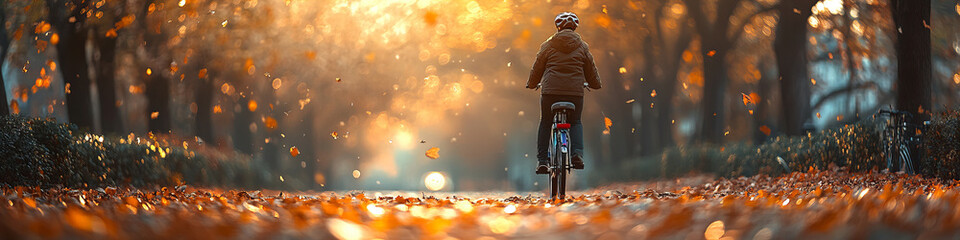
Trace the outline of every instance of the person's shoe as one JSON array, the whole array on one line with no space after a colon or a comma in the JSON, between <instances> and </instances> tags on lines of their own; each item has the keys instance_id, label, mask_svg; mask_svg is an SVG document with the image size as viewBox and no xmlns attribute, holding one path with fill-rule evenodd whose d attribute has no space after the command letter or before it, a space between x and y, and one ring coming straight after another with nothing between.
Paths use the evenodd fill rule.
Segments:
<instances>
[{"instance_id":1,"label":"person's shoe","mask_svg":"<svg viewBox=\"0 0 960 240\"><path fill-rule=\"evenodd\" d=\"M549 174L549 167L547 163L545 162L538 162L538 164L536 170L536 174Z\"/></svg>"},{"instance_id":2,"label":"person's shoe","mask_svg":"<svg viewBox=\"0 0 960 240\"><path fill-rule=\"evenodd\" d=\"M571 158L571 163L573 168L576 169L584 169L584 163L582 158L583 157L578 154L573 154Z\"/></svg>"}]
</instances>

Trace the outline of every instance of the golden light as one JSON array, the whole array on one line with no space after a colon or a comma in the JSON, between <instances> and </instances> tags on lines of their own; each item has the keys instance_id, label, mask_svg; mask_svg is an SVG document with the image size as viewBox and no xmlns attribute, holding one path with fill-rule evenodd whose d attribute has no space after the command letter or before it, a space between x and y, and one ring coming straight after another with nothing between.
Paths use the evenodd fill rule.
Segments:
<instances>
[{"instance_id":1,"label":"golden light","mask_svg":"<svg viewBox=\"0 0 960 240\"><path fill-rule=\"evenodd\" d=\"M258 107L258 103L254 100L250 100L248 103L248 107L249 111L254 112L256 111Z\"/></svg>"},{"instance_id":2,"label":"golden light","mask_svg":"<svg viewBox=\"0 0 960 240\"><path fill-rule=\"evenodd\" d=\"M413 147L414 146L413 141L414 143L413 137L408 131L400 130L395 134L394 139L394 143L397 143L398 146L403 149L409 149Z\"/></svg>"},{"instance_id":3,"label":"golden light","mask_svg":"<svg viewBox=\"0 0 960 240\"><path fill-rule=\"evenodd\" d=\"M179 7L184 7L186 3L186 0L180 0L178 4Z\"/></svg>"},{"instance_id":4,"label":"golden light","mask_svg":"<svg viewBox=\"0 0 960 240\"><path fill-rule=\"evenodd\" d=\"M280 88L282 85L282 80L279 78L275 78L272 82L272 86L275 90Z\"/></svg>"},{"instance_id":5,"label":"golden light","mask_svg":"<svg viewBox=\"0 0 960 240\"><path fill-rule=\"evenodd\" d=\"M370 205L367 205L366 209L369 213L375 217L379 217L383 215L385 213L385 209L384 209L373 204L368 204Z\"/></svg>"},{"instance_id":6,"label":"golden light","mask_svg":"<svg viewBox=\"0 0 960 240\"><path fill-rule=\"evenodd\" d=\"M813 9L812 9L814 14L824 14L828 13L833 15L837 15L841 13L844 9L843 0L823 0L815 5Z\"/></svg>"},{"instance_id":7,"label":"golden light","mask_svg":"<svg viewBox=\"0 0 960 240\"><path fill-rule=\"evenodd\" d=\"M507 205L503 210L504 213L509 214L515 213L517 209L516 206L517 205Z\"/></svg>"},{"instance_id":8,"label":"golden light","mask_svg":"<svg viewBox=\"0 0 960 240\"><path fill-rule=\"evenodd\" d=\"M814 28L818 28L819 26L819 20L818 18L814 16L810 16L808 19L808 22L810 26Z\"/></svg>"},{"instance_id":9,"label":"golden light","mask_svg":"<svg viewBox=\"0 0 960 240\"><path fill-rule=\"evenodd\" d=\"M723 222L718 220L713 222L709 225L704 233L704 235L705 239L712 240L720 239L724 235L725 231L725 227Z\"/></svg>"},{"instance_id":10,"label":"golden light","mask_svg":"<svg viewBox=\"0 0 960 240\"><path fill-rule=\"evenodd\" d=\"M334 235L337 239L346 240L365 239L369 237L364 235L366 235L363 227L357 224L342 220L338 218L331 218L327 220L327 226L330 233Z\"/></svg>"},{"instance_id":11,"label":"golden light","mask_svg":"<svg viewBox=\"0 0 960 240\"><path fill-rule=\"evenodd\" d=\"M426 188L432 191L438 191L444 188L446 184L446 178L442 173L438 172L431 172L425 177L424 182Z\"/></svg>"},{"instance_id":12,"label":"golden light","mask_svg":"<svg viewBox=\"0 0 960 240\"><path fill-rule=\"evenodd\" d=\"M352 175L355 179L358 179L359 178L361 173L360 172L359 170L353 170Z\"/></svg>"}]
</instances>

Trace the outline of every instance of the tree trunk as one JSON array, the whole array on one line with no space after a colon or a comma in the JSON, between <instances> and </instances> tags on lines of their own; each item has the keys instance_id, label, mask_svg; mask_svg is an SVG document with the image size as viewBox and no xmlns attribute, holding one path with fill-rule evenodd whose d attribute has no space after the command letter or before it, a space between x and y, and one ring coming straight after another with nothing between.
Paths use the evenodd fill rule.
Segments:
<instances>
[{"instance_id":1,"label":"tree trunk","mask_svg":"<svg viewBox=\"0 0 960 240\"><path fill-rule=\"evenodd\" d=\"M765 132L761 129L765 128L768 130L773 129L770 125L770 110L771 97L775 94L771 91L775 75L771 76L770 63L762 60L758 63L761 73L757 89L758 98L756 102L754 114L755 123L754 130L754 141L757 145L764 143L769 136L770 132Z\"/></svg>"},{"instance_id":2,"label":"tree trunk","mask_svg":"<svg viewBox=\"0 0 960 240\"><path fill-rule=\"evenodd\" d=\"M621 56L612 56L612 63L607 69L609 79L605 90L611 93L605 97L605 102L609 103L613 110L604 114L613 121L613 125L610 130L610 144L611 156L606 161L611 164L617 164L622 160L633 156L634 148L634 133L630 131L637 125L635 125L632 112L632 106L624 103L622 96L626 96L626 91L623 84L623 75L619 73L619 68L623 62Z\"/></svg>"},{"instance_id":3,"label":"tree trunk","mask_svg":"<svg viewBox=\"0 0 960 240\"><path fill-rule=\"evenodd\" d=\"M704 82L703 95L701 101L702 113L699 134L701 142L709 144L718 144L722 143L724 132L726 94L728 82L726 69L725 58L728 51L738 39L734 36L732 41L727 35L730 30L731 20L741 0L721 1L716 3L716 20L710 21L705 13L703 0L687 0L686 4L690 11L689 14L694 20L701 44L701 53L703 57ZM743 29L734 29L736 33Z\"/></svg>"},{"instance_id":4,"label":"tree trunk","mask_svg":"<svg viewBox=\"0 0 960 240\"><path fill-rule=\"evenodd\" d=\"M930 0L896 0L893 7L894 17L898 31L897 38L898 77L897 82L898 93L897 106L899 110L908 111L916 115L923 116L932 109L931 88L932 84L931 77L931 48L930 29L928 25L930 21ZM914 124L921 124L925 117L914 118Z\"/></svg>"},{"instance_id":5,"label":"tree trunk","mask_svg":"<svg viewBox=\"0 0 960 240\"><path fill-rule=\"evenodd\" d=\"M148 130L157 133L168 133L171 129L171 123L170 98L171 90L169 80L163 77L164 63L169 63L169 60L160 59L160 51L165 51L162 45L164 38L163 33L158 28L163 20L150 19L150 16L141 16L142 24L145 29L144 46L151 60L155 61L155 63L146 63L147 69L141 69L150 73L145 76L146 81L147 109L146 113L149 117L148 124ZM152 1L145 1L143 11L147 13Z\"/></svg>"},{"instance_id":6,"label":"tree trunk","mask_svg":"<svg viewBox=\"0 0 960 240\"><path fill-rule=\"evenodd\" d=\"M726 54L726 50L721 48L722 45L715 45L706 40L703 45L702 51L704 58L703 62L704 76L704 80L703 97L701 101L702 108L701 137L702 142L712 144L719 144L723 142L724 131L725 109L727 82L727 73L724 58Z\"/></svg>"},{"instance_id":7,"label":"tree trunk","mask_svg":"<svg viewBox=\"0 0 960 240\"><path fill-rule=\"evenodd\" d=\"M285 158L280 157L281 148L280 141L281 139L279 135L281 119L279 114L275 114L275 112L281 112L270 108L271 103L275 107L279 107L275 90L270 86L264 87L263 100L264 100L259 109L261 109L265 118L274 118L276 122L275 128L271 128L267 127L267 124L263 124L264 127L262 131L265 135L264 137L270 140L263 145L262 158L270 168L272 173L278 173L282 171L283 164L281 160Z\"/></svg>"},{"instance_id":8,"label":"tree trunk","mask_svg":"<svg viewBox=\"0 0 960 240\"><path fill-rule=\"evenodd\" d=\"M658 117L657 126L659 133L659 137L658 141L661 149L674 146L676 142L673 133L674 125L672 117L672 112L674 104L673 99L677 92L677 74L679 70L679 65L682 58L679 57L688 46L683 44L689 44L689 40L681 43L682 47L677 47L678 50L674 54L677 58L667 63L663 64L662 76L663 82L662 87L662 91L658 92L660 100L656 103L655 107Z\"/></svg>"},{"instance_id":9,"label":"tree trunk","mask_svg":"<svg viewBox=\"0 0 960 240\"><path fill-rule=\"evenodd\" d=\"M302 111L305 116L302 116L299 129L303 132L301 138L302 139L298 147L301 154L300 156L294 158L304 162L304 173L305 175L302 179L308 189L315 189L321 185L315 181L315 174L319 172L317 154L316 137L314 126L316 122L315 104L306 104Z\"/></svg>"},{"instance_id":10,"label":"tree trunk","mask_svg":"<svg viewBox=\"0 0 960 240\"><path fill-rule=\"evenodd\" d=\"M639 132L639 139L641 144L640 153L641 156L647 156L655 154L661 149L658 143L659 135L663 133L662 129L657 129L657 121L663 116L658 116L657 107L662 107L657 105L656 98L651 97L649 93L659 85L659 79L665 79L658 76L656 72L656 66L652 38L655 36L649 36L644 42L644 68L637 86L639 94L639 101L633 104L639 104L641 109L641 121ZM655 109L649 106L654 103ZM669 102L669 100L661 102Z\"/></svg>"},{"instance_id":11,"label":"tree trunk","mask_svg":"<svg viewBox=\"0 0 960 240\"><path fill-rule=\"evenodd\" d=\"M810 99L810 81L807 66L807 20L812 14L811 9L816 1L782 1L779 9L780 19L776 31L776 37L774 41L774 46L779 74L782 100L780 109L783 114L783 129L786 134L795 136L804 134L804 124L811 118ZM798 15L795 11L801 11Z\"/></svg>"},{"instance_id":12,"label":"tree trunk","mask_svg":"<svg viewBox=\"0 0 960 240\"><path fill-rule=\"evenodd\" d=\"M123 130L119 109L117 103L115 73L115 53L117 42L116 37L111 37L97 36L97 42L100 52L100 57L97 67L97 81L96 83L99 97L101 126L103 134L120 134Z\"/></svg>"},{"instance_id":13,"label":"tree trunk","mask_svg":"<svg viewBox=\"0 0 960 240\"><path fill-rule=\"evenodd\" d=\"M55 0L47 0L51 22L59 36L60 40L56 47L60 67L66 88L66 98L67 112L70 122L75 124L82 129L90 129L94 126L94 122L91 94L91 81L88 71L87 54L85 46L87 35L86 29L83 28L84 16L80 9L85 8L86 1L74 0L71 6Z\"/></svg>"},{"instance_id":14,"label":"tree trunk","mask_svg":"<svg viewBox=\"0 0 960 240\"><path fill-rule=\"evenodd\" d=\"M9 103L10 103L7 97L4 77L2 73L2 67L6 60L7 55L9 47L11 41L8 37L5 24L6 20L6 16L5 11L0 10L0 98L3 102L0 107L0 115L6 115L10 114Z\"/></svg>"},{"instance_id":15,"label":"tree trunk","mask_svg":"<svg viewBox=\"0 0 960 240\"><path fill-rule=\"evenodd\" d=\"M249 100L245 98L238 99L239 111L235 113L233 120L233 128L232 141L235 149L242 153L249 155L253 154L254 150L252 133L249 126L253 123L254 114L247 108Z\"/></svg>"},{"instance_id":16,"label":"tree trunk","mask_svg":"<svg viewBox=\"0 0 960 240\"><path fill-rule=\"evenodd\" d=\"M212 116L213 114L212 110L213 106L214 87L213 78L206 77L198 80L199 85L196 89L195 95L197 110L195 117L195 135L208 141L215 141L214 136Z\"/></svg>"},{"instance_id":17,"label":"tree trunk","mask_svg":"<svg viewBox=\"0 0 960 240\"><path fill-rule=\"evenodd\" d=\"M171 129L171 113L169 104L170 94L170 85L159 71L147 76L146 90L145 91L147 96L147 113L149 117L148 124L149 131L156 133L168 133Z\"/></svg>"}]
</instances>

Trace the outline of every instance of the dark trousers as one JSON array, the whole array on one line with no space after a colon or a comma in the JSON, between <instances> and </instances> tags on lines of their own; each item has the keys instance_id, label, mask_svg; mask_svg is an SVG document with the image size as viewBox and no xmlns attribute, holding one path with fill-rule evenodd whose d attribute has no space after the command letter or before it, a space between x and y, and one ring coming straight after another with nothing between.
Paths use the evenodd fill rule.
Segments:
<instances>
[{"instance_id":1,"label":"dark trousers","mask_svg":"<svg viewBox=\"0 0 960 240\"><path fill-rule=\"evenodd\" d=\"M567 122L571 124L570 136L571 148L574 154L582 156L583 152L583 143L582 139L583 131L581 120L583 97L579 96L557 95L543 94L541 97L541 114L537 142L538 146L537 159L541 162L545 162L549 161L548 150L550 142L552 126L554 115L551 109L552 104L559 102L570 102L574 104L575 108L574 112L567 114Z\"/></svg>"}]
</instances>

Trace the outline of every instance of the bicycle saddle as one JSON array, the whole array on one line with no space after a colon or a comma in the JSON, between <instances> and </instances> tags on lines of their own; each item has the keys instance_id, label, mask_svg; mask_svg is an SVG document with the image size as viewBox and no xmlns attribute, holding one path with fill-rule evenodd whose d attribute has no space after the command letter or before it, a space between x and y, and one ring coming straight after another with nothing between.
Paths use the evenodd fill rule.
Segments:
<instances>
[{"instance_id":1,"label":"bicycle saddle","mask_svg":"<svg viewBox=\"0 0 960 240\"><path fill-rule=\"evenodd\" d=\"M564 110L568 110L572 111L575 110L575 106L573 103L569 102L557 102L551 105L552 112L553 111Z\"/></svg>"}]
</instances>

